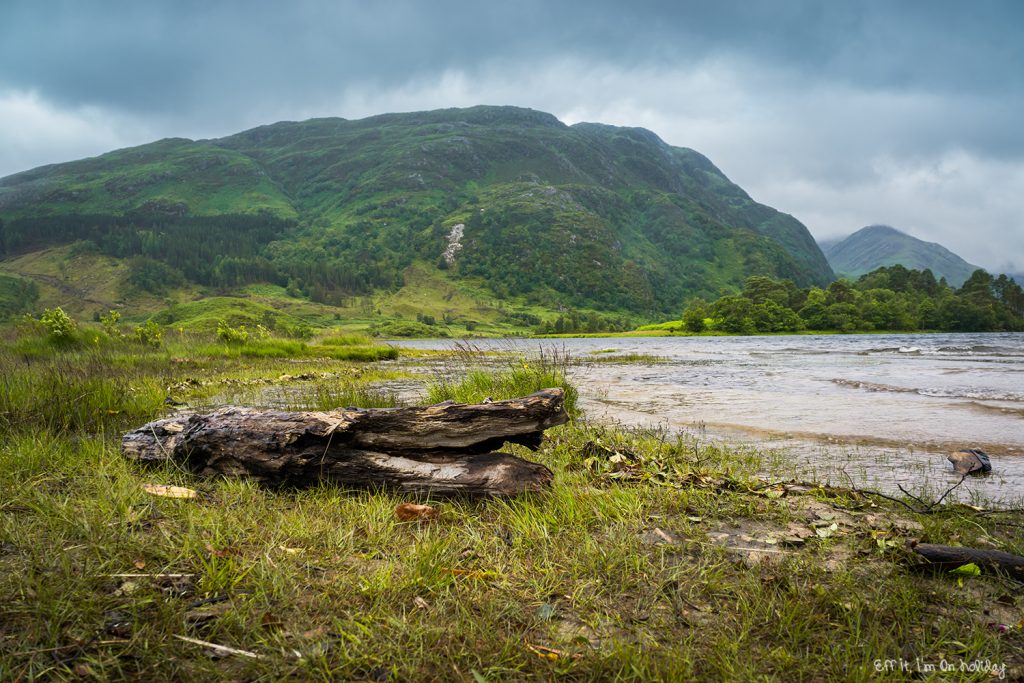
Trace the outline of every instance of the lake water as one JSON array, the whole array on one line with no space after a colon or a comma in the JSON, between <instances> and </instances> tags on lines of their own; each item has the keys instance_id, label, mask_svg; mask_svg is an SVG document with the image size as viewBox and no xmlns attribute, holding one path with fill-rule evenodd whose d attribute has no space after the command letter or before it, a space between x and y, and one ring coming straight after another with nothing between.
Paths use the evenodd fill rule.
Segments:
<instances>
[{"instance_id":1,"label":"lake water","mask_svg":"<svg viewBox=\"0 0 1024 683\"><path fill-rule=\"evenodd\" d=\"M657 337L538 340L473 340L479 348L535 352L542 347L564 349L581 363L572 371L581 393L581 405L591 419L635 425L668 427L695 438L749 444L797 465L804 477L895 491L897 483L921 492L942 491L959 480L944 457L952 450L980 446L992 456L994 473L969 479L957 492L959 499L1011 504L1024 497L1024 333L1002 334L846 335L747 337ZM657 356L658 362L586 362L626 354ZM453 342L414 341L395 344L423 348L446 348Z\"/></svg>"}]
</instances>

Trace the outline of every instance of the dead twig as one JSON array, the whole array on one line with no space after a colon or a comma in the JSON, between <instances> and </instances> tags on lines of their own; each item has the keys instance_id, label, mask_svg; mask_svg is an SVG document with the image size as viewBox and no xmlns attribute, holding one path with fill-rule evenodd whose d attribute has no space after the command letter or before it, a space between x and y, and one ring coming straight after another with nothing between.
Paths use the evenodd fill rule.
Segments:
<instances>
[{"instance_id":1,"label":"dead twig","mask_svg":"<svg viewBox=\"0 0 1024 683\"><path fill-rule=\"evenodd\" d=\"M173 637L182 641L206 647L219 653L243 656L255 659L263 659L265 655L217 644L207 641L174 634Z\"/></svg>"},{"instance_id":2,"label":"dead twig","mask_svg":"<svg viewBox=\"0 0 1024 683\"><path fill-rule=\"evenodd\" d=\"M927 503L920 498L911 494L899 484L896 485L904 494L926 507L920 513L926 514L942 503L949 494L960 486L967 478L968 474L963 474L958 482L946 490L937 500L930 504Z\"/></svg>"},{"instance_id":3,"label":"dead twig","mask_svg":"<svg viewBox=\"0 0 1024 683\"><path fill-rule=\"evenodd\" d=\"M898 489L907 497L918 503L921 507L916 507L899 498L874 490L860 488L855 485L848 473L842 470L848 481L850 490L859 494L879 497L899 504L916 514L929 514L938 506L955 490L963 484L968 475L964 474L958 482L950 487L934 502L929 503L908 491L901 485L897 484Z\"/></svg>"}]
</instances>

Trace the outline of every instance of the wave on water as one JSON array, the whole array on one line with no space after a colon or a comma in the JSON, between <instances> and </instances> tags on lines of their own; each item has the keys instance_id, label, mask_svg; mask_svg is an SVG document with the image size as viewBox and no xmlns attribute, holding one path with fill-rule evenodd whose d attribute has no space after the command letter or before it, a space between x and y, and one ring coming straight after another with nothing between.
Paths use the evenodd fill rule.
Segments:
<instances>
[{"instance_id":1,"label":"wave on water","mask_svg":"<svg viewBox=\"0 0 1024 683\"><path fill-rule=\"evenodd\" d=\"M971 356L1024 357L1024 349L1005 346L977 344L973 345L919 346L915 345L907 346L889 346L864 349L857 352L858 355L901 354L906 355L959 356Z\"/></svg>"},{"instance_id":2,"label":"wave on water","mask_svg":"<svg viewBox=\"0 0 1024 683\"><path fill-rule=\"evenodd\" d=\"M984 412L995 413L1003 415L1009 415L1018 417L1024 420L1024 408L995 405L985 403L977 401L969 401L965 404L971 408Z\"/></svg>"},{"instance_id":3,"label":"wave on water","mask_svg":"<svg viewBox=\"0 0 1024 683\"><path fill-rule=\"evenodd\" d=\"M950 398L989 401L1024 402L1024 394L1019 393L963 389L955 390L932 388L924 388L902 387L893 385L840 378L832 378L832 383L842 386L874 392L901 393L910 393L922 396L938 398Z\"/></svg>"}]
</instances>

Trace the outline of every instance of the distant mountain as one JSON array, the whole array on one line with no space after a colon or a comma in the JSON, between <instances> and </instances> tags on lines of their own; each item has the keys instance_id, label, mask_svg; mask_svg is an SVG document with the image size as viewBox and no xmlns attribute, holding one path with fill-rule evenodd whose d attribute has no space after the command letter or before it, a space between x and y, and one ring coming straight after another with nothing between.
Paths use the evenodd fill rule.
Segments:
<instances>
[{"instance_id":1,"label":"distant mountain","mask_svg":"<svg viewBox=\"0 0 1024 683\"><path fill-rule=\"evenodd\" d=\"M855 278L883 266L899 265L916 270L930 269L937 279L944 277L951 286L958 287L978 268L937 243L925 242L887 225L871 225L863 228L840 241L823 241L819 243L835 273L840 276Z\"/></svg>"},{"instance_id":2,"label":"distant mountain","mask_svg":"<svg viewBox=\"0 0 1024 683\"><path fill-rule=\"evenodd\" d=\"M718 297L721 288L736 289L753 274L790 278L799 285L827 284L834 274L807 229L794 218L754 201L699 152L666 144L651 131L589 123L567 126L549 114L516 107L480 107L387 115L352 121L336 118L276 123L215 140L168 139L74 162L46 166L0 179L0 267L25 254L61 245L115 259L107 274L125 265L129 285L163 297L167 288L196 286L227 293L258 282L286 286L290 295L328 303L403 287L411 267L499 300L513 299L553 310L571 307L650 314L674 313L688 296Z\"/></svg>"}]
</instances>

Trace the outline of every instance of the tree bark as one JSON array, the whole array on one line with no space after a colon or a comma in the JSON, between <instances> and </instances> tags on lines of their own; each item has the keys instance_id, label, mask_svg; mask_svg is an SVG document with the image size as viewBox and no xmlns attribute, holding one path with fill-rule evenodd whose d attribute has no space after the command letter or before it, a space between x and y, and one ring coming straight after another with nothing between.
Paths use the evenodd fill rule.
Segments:
<instances>
[{"instance_id":1,"label":"tree bark","mask_svg":"<svg viewBox=\"0 0 1024 683\"><path fill-rule=\"evenodd\" d=\"M966 564L973 563L981 567L987 567L1001 570L1018 579L1024 580L1024 557L997 550L980 549L922 543L911 543L911 549L926 559L938 569L953 569Z\"/></svg>"},{"instance_id":2,"label":"tree bark","mask_svg":"<svg viewBox=\"0 0 1024 683\"><path fill-rule=\"evenodd\" d=\"M174 462L204 476L247 476L269 485L310 485L326 481L348 486L397 488L408 491L450 494L507 495L539 490L550 484L553 475L545 466L492 450L513 442L536 450L545 429L567 422L562 390L553 387L523 398L477 404L444 403L425 407L386 409L341 409L332 411L294 413L230 407L207 414L183 415L147 424L123 436L122 451L127 458L144 463Z\"/></svg>"}]
</instances>

